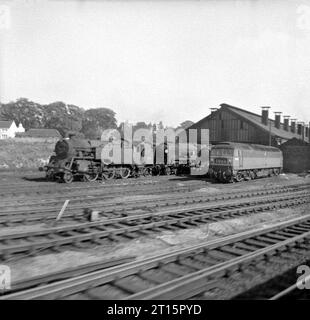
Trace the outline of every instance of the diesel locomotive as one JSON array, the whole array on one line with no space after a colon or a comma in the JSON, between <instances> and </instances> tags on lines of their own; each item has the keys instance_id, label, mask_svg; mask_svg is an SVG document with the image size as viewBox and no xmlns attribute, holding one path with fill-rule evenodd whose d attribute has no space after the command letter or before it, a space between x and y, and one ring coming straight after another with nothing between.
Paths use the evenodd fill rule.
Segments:
<instances>
[{"instance_id":1,"label":"diesel locomotive","mask_svg":"<svg viewBox=\"0 0 310 320\"><path fill-rule=\"evenodd\" d=\"M209 175L220 181L227 182L236 182L253 179L264 176L268 176L277 175L281 173L283 166L283 156L281 150L277 148L269 146L228 142L223 142L212 146L210 154L210 162Z\"/></svg>"}]
</instances>

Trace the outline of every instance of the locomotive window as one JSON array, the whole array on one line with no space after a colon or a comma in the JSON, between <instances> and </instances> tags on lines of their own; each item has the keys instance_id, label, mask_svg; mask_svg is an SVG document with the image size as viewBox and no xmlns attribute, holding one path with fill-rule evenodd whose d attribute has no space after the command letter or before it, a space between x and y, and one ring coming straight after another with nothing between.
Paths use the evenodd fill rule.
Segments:
<instances>
[{"instance_id":1,"label":"locomotive window","mask_svg":"<svg viewBox=\"0 0 310 320\"><path fill-rule=\"evenodd\" d=\"M220 149L216 148L211 150L211 155L216 156L233 156L234 150L232 149L226 148Z\"/></svg>"}]
</instances>

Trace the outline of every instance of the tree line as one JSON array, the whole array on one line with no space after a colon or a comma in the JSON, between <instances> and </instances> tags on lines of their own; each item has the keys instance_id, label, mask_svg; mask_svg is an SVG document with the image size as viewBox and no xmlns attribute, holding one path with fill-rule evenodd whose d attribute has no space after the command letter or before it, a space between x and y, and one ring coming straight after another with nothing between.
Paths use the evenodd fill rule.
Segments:
<instances>
[{"instance_id":1,"label":"tree line","mask_svg":"<svg viewBox=\"0 0 310 320\"><path fill-rule=\"evenodd\" d=\"M64 138L69 132L81 133L85 137L89 139L96 139L100 138L102 130L109 129L120 128L122 125L117 126L116 113L112 110L108 108L94 108L86 110L78 106L71 104L66 104L60 101L44 105L31 101L26 98L20 98L15 101L0 104L0 119L5 120L14 120L17 124L22 123L23 127L27 130L31 128L42 128L57 129ZM141 128L151 129L154 128L155 124L142 122L138 122L133 126L133 130ZM187 120L180 124L180 127L185 129L194 122ZM161 121L158 125L164 127Z\"/></svg>"}]
</instances>

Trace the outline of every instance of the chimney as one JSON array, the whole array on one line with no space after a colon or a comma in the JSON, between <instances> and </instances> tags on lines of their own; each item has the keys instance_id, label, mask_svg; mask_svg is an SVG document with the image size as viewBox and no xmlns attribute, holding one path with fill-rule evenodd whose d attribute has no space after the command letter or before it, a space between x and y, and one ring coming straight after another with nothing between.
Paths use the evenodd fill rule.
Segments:
<instances>
[{"instance_id":1,"label":"chimney","mask_svg":"<svg viewBox=\"0 0 310 320\"><path fill-rule=\"evenodd\" d=\"M291 132L294 133L296 132L296 120L298 119L291 119Z\"/></svg>"},{"instance_id":2,"label":"chimney","mask_svg":"<svg viewBox=\"0 0 310 320\"><path fill-rule=\"evenodd\" d=\"M269 112L269 108L271 108L267 106L265 107L261 107L262 109L262 119L261 119L263 124L266 125L268 125Z\"/></svg>"},{"instance_id":3,"label":"chimney","mask_svg":"<svg viewBox=\"0 0 310 320\"><path fill-rule=\"evenodd\" d=\"M306 123L302 122L302 140L305 140L305 124Z\"/></svg>"},{"instance_id":4,"label":"chimney","mask_svg":"<svg viewBox=\"0 0 310 320\"><path fill-rule=\"evenodd\" d=\"M211 112L211 114L212 114L218 110L218 108L210 108Z\"/></svg>"},{"instance_id":5,"label":"chimney","mask_svg":"<svg viewBox=\"0 0 310 320\"><path fill-rule=\"evenodd\" d=\"M278 129L280 129L281 119L281 113L283 112L274 112L275 114L275 127Z\"/></svg>"},{"instance_id":6,"label":"chimney","mask_svg":"<svg viewBox=\"0 0 310 320\"><path fill-rule=\"evenodd\" d=\"M299 121L297 125L297 133L298 135L302 135L302 125Z\"/></svg>"},{"instance_id":7,"label":"chimney","mask_svg":"<svg viewBox=\"0 0 310 320\"><path fill-rule=\"evenodd\" d=\"M290 116L284 116L284 129L285 131L289 131L289 120Z\"/></svg>"},{"instance_id":8,"label":"chimney","mask_svg":"<svg viewBox=\"0 0 310 320\"><path fill-rule=\"evenodd\" d=\"M304 122L299 122L298 125L298 134L301 135L302 140L304 140L305 136L305 133Z\"/></svg>"}]
</instances>

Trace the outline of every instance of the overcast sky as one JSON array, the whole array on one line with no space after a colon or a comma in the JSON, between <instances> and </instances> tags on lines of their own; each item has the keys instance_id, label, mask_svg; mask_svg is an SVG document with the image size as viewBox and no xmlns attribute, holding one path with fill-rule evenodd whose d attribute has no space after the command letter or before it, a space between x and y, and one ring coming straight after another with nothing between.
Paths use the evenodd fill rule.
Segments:
<instances>
[{"instance_id":1,"label":"overcast sky","mask_svg":"<svg viewBox=\"0 0 310 320\"><path fill-rule=\"evenodd\" d=\"M0 1L0 102L7 102L23 96L41 103L62 101L86 108L99 107L111 107L115 112L118 120L157 122L161 120L168 125L176 125L187 119L197 121L209 114L209 109L225 102L257 113L261 112L259 106L272 106L271 111L281 111L306 122L310 121L310 1L232 1L94 1L20 0Z\"/></svg>"}]
</instances>

